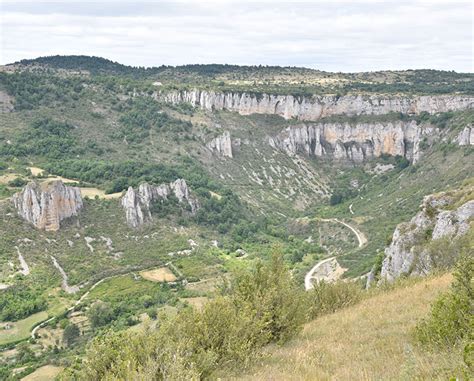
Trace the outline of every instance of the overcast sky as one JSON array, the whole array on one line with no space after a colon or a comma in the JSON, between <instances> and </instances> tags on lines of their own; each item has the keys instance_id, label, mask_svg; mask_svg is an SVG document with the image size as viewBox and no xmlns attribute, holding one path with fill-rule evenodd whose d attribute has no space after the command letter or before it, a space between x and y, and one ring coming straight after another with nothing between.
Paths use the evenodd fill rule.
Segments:
<instances>
[{"instance_id":1,"label":"overcast sky","mask_svg":"<svg viewBox=\"0 0 474 381\"><path fill-rule=\"evenodd\" d=\"M312 2L250 1L178 2L146 1L142 2L120 1L81 1L31 2L0 0L1 26L0 64L4 64L27 58L49 55L79 54L100 56L133 66L158 66L163 64L214 63L304 66L331 71L363 71L389 69L426 68L473 72L473 2L428 1Z\"/></svg>"}]
</instances>

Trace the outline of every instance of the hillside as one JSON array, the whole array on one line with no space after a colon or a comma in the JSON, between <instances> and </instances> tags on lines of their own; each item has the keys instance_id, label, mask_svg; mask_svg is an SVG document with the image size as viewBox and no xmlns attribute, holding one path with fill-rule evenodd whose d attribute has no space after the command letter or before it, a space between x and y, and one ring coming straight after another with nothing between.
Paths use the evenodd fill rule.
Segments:
<instances>
[{"instance_id":1,"label":"hillside","mask_svg":"<svg viewBox=\"0 0 474 381\"><path fill-rule=\"evenodd\" d=\"M428 313L430 305L440 293L446 291L452 279L450 274L413 283L409 283L375 295L363 301L359 304L309 322L298 337L282 347L271 347L266 349L261 360L243 375L224 378L239 380L286 380L290 379L307 380L363 380L399 380L403 379L444 380L453 377L462 377L462 353L446 351L429 352L419 346L413 338L412 333L416 323Z\"/></svg>"},{"instance_id":2,"label":"hillside","mask_svg":"<svg viewBox=\"0 0 474 381\"><path fill-rule=\"evenodd\" d=\"M22 61L0 68L0 327L0 371L18 379L45 363L68 368L84 357L89 343L106 331L127 332L145 325L150 318L155 326L161 313L169 317L216 300L227 283L268 264L275 253L281 253L282 267L291 271L292 292L304 295L305 275L312 286L317 278L360 280L354 283L356 295L368 276L379 282L385 253L397 226L422 212L429 215L431 225L416 232L415 254L429 243L437 216L449 210L420 206L427 195L447 192L455 208L459 202L472 201L472 179L474 175L474 75L430 70L362 73L328 73L306 68L221 65L191 65L174 67L134 68L98 57L56 56ZM212 360L194 359L206 374L229 354L212 353ZM257 349L280 338L274 330L265 338L254 338ZM323 260L330 264L329 274L306 275ZM446 247L454 253L443 271L454 263L458 246L445 237ZM423 296L415 284L414 292L420 292L420 305L436 292ZM241 303L258 303L243 292ZM473 228L468 216L463 226ZM254 305L244 312L252 315Z\"/></svg>"}]
</instances>

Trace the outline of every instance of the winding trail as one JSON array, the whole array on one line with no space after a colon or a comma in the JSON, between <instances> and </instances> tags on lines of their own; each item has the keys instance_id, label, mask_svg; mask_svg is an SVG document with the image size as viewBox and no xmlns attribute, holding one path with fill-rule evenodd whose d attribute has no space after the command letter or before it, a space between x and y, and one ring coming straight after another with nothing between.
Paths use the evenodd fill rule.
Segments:
<instances>
[{"instance_id":1,"label":"winding trail","mask_svg":"<svg viewBox=\"0 0 474 381\"><path fill-rule=\"evenodd\" d=\"M131 272L123 274L118 274L103 278L92 285L87 292L82 295L73 305L68 308L67 308L65 312L68 313L75 309L76 307L84 301L93 289L106 280L116 277L126 275L131 273L135 271L131 271ZM35 326L31 332L31 336L34 340L36 338L36 334L37 330L49 323L51 321L58 317L54 316L46 320Z\"/></svg>"},{"instance_id":2,"label":"winding trail","mask_svg":"<svg viewBox=\"0 0 474 381\"><path fill-rule=\"evenodd\" d=\"M87 298L91 291L97 287L98 285L107 280L117 277L124 276L137 272L136 269L125 273L113 275L103 278L94 283L74 304L65 310L66 314L74 310L78 306ZM36 334L39 329L47 324L56 318L58 316L53 316L35 326L31 332L31 336L34 340L36 338ZM173 267L178 273L182 275L182 273L176 268L172 262L169 262L165 264ZM140 270L140 271L144 271L158 267L155 264L154 266Z\"/></svg>"},{"instance_id":3,"label":"winding trail","mask_svg":"<svg viewBox=\"0 0 474 381\"><path fill-rule=\"evenodd\" d=\"M313 279L318 281L323 279L327 279L330 277L328 275L329 269L324 267L332 267L335 271L331 272L334 276L341 275L344 271L337 262L336 257L330 257L318 262L305 276L305 290L309 290L313 288ZM327 275L317 273L321 271ZM338 271L338 269L342 269Z\"/></svg>"},{"instance_id":4,"label":"winding trail","mask_svg":"<svg viewBox=\"0 0 474 381\"><path fill-rule=\"evenodd\" d=\"M355 227L347 223L336 218L324 219L321 218L320 221L327 222L335 222L343 225L350 229L356 236L358 240L358 248L362 247L368 242L366 237L365 234Z\"/></svg>"},{"instance_id":5,"label":"winding trail","mask_svg":"<svg viewBox=\"0 0 474 381\"><path fill-rule=\"evenodd\" d=\"M337 257L333 256L317 262L305 276L305 290L309 290L313 288L313 279L318 281L323 280L332 281L336 280L344 273L345 269L342 268L337 261ZM332 222L342 224L353 232L357 238L358 242L358 247L360 248L366 245L368 241L364 233L355 227L347 223L336 218L324 219L320 218L319 221L328 222Z\"/></svg>"}]
</instances>

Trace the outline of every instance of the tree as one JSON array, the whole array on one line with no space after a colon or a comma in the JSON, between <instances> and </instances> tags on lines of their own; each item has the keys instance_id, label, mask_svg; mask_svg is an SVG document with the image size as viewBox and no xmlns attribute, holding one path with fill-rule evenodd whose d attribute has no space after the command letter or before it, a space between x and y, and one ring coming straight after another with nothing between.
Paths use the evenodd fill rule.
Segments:
<instances>
[{"instance_id":1,"label":"tree","mask_svg":"<svg viewBox=\"0 0 474 381\"><path fill-rule=\"evenodd\" d=\"M80 335L80 331L78 327L74 324L70 324L65 327L63 334L63 342L65 346L70 347Z\"/></svg>"},{"instance_id":2,"label":"tree","mask_svg":"<svg viewBox=\"0 0 474 381\"><path fill-rule=\"evenodd\" d=\"M114 319L114 314L110 304L98 301L91 306L87 313L90 321L93 328L97 328L105 325Z\"/></svg>"}]
</instances>

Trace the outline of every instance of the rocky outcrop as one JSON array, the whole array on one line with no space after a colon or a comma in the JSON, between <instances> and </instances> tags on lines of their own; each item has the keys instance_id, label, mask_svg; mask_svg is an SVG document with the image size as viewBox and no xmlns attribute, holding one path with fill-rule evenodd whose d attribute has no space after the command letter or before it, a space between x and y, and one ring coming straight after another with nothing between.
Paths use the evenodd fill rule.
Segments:
<instances>
[{"instance_id":1,"label":"rocky outcrop","mask_svg":"<svg viewBox=\"0 0 474 381\"><path fill-rule=\"evenodd\" d=\"M402 223L396 227L390 246L385 249L385 256L382 264L381 279L392 281L402 275L425 275L431 271L434 265L434 261L427 243L447 237L453 240L466 234L470 228L470 222L474 216L474 199L452 210L449 209L453 201L449 196L443 194L436 196L429 196L424 199L422 210L414 216L409 223Z\"/></svg>"},{"instance_id":2,"label":"rocky outcrop","mask_svg":"<svg viewBox=\"0 0 474 381\"><path fill-rule=\"evenodd\" d=\"M39 184L35 182L30 182L21 192L17 193L13 196L13 202L18 213L25 220L33 224L36 228L49 231L55 231L59 230L61 221L72 216L77 215L79 211L83 206L80 189L76 187L65 186L61 181L54 181L48 184Z\"/></svg>"},{"instance_id":3,"label":"rocky outcrop","mask_svg":"<svg viewBox=\"0 0 474 381\"><path fill-rule=\"evenodd\" d=\"M395 156L399 155L415 162L421 157L420 143L425 136L431 136L436 129L429 127L420 127L413 121L409 122L397 121L398 122L374 123L328 123L304 124L288 127L277 136L269 138L269 142L272 147L281 149L290 154L300 153L312 156L325 157L341 160L350 160L356 162L361 162L368 158L378 157L384 154Z\"/></svg>"},{"instance_id":4,"label":"rocky outcrop","mask_svg":"<svg viewBox=\"0 0 474 381\"><path fill-rule=\"evenodd\" d=\"M468 109L474 107L474 97L457 95L397 96L375 95L318 96L304 97L289 95L255 94L242 92L223 92L193 89L194 90L178 90L154 93L154 96L157 100L174 104L187 103L205 110L225 110L237 112L243 115L258 113L279 115L286 119L296 118L300 120L315 121L323 117L335 115L382 115L392 112L408 114L418 114L422 112L434 113Z\"/></svg>"},{"instance_id":5,"label":"rocky outcrop","mask_svg":"<svg viewBox=\"0 0 474 381\"><path fill-rule=\"evenodd\" d=\"M207 148L214 152L217 152L220 156L232 158L233 154L232 142L230 134L227 130L221 135L216 137L206 144Z\"/></svg>"},{"instance_id":6,"label":"rocky outcrop","mask_svg":"<svg viewBox=\"0 0 474 381\"><path fill-rule=\"evenodd\" d=\"M474 145L474 127L470 127L468 126L463 129L458 135L455 139L454 142L458 144L459 146L463 146Z\"/></svg>"},{"instance_id":7,"label":"rocky outcrop","mask_svg":"<svg viewBox=\"0 0 474 381\"><path fill-rule=\"evenodd\" d=\"M121 202L122 206L125 210L127 224L132 227L136 228L142 225L146 222L153 220L150 209L152 202L160 200L166 200L170 195L174 195L180 203L186 203L190 206L191 213L195 213L199 207L197 199L191 195L190 191L184 179L179 179L169 184L162 184L158 186L154 186L147 183L140 184L137 191L133 187L129 187L126 193L122 198Z\"/></svg>"}]
</instances>

